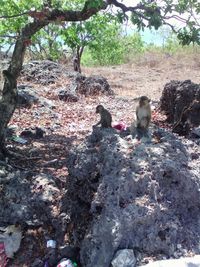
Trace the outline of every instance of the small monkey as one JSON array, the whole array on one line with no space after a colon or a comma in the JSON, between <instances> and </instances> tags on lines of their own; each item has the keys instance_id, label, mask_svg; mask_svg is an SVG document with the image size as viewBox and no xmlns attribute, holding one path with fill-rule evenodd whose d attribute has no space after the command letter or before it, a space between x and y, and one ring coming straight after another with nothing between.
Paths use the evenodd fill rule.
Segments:
<instances>
[{"instance_id":1,"label":"small monkey","mask_svg":"<svg viewBox=\"0 0 200 267\"><path fill-rule=\"evenodd\" d=\"M136 109L136 115L137 119L136 126L139 134L142 135L146 135L148 131L149 126L151 119L151 112L150 99L146 96L141 96L139 102L139 103Z\"/></svg>"},{"instance_id":2,"label":"small monkey","mask_svg":"<svg viewBox=\"0 0 200 267\"><path fill-rule=\"evenodd\" d=\"M99 113L100 115L100 121L95 125L93 126L97 126L101 124L101 127L104 128L108 128L112 127L111 125L112 121L112 117L109 111L102 106L103 105L98 105L96 108L96 113Z\"/></svg>"},{"instance_id":3,"label":"small monkey","mask_svg":"<svg viewBox=\"0 0 200 267\"><path fill-rule=\"evenodd\" d=\"M17 87L16 80L12 74L7 70L3 70L3 72L2 72L5 79L9 84L10 87L12 88L16 88Z\"/></svg>"}]
</instances>

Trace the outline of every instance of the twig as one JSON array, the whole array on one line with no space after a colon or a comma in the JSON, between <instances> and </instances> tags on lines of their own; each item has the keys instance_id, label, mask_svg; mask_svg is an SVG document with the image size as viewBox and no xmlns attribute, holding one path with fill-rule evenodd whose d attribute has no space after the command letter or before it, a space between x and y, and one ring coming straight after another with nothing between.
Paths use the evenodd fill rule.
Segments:
<instances>
[{"instance_id":1,"label":"twig","mask_svg":"<svg viewBox=\"0 0 200 267\"><path fill-rule=\"evenodd\" d=\"M36 157L26 157L23 159L28 160L33 160L42 159L42 157L38 157L40 156Z\"/></svg>"},{"instance_id":2,"label":"twig","mask_svg":"<svg viewBox=\"0 0 200 267\"><path fill-rule=\"evenodd\" d=\"M14 164L13 164L10 166L21 170L27 171L29 169L21 167Z\"/></svg>"}]
</instances>

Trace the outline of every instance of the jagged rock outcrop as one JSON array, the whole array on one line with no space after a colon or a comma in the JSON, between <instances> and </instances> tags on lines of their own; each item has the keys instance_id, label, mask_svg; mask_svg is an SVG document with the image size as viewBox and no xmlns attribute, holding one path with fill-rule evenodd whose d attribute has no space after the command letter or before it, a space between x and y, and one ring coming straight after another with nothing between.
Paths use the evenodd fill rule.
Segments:
<instances>
[{"instance_id":1,"label":"jagged rock outcrop","mask_svg":"<svg viewBox=\"0 0 200 267\"><path fill-rule=\"evenodd\" d=\"M126 137L122 138L112 129L95 129L93 133L88 139L72 151L68 161L69 176L68 181L68 190L64 200L62 209L69 215L71 220L68 226L71 230L70 241L80 247L80 255L82 266L87 267L109 267L114 255L117 250L126 248L133 249L136 254L156 255L161 254L167 257L172 257L176 251L177 244L181 244L186 251L199 252L200 231L197 223L200 219L200 179L200 149L194 142L181 139L177 139L173 134L157 129L155 135L159 133L160 142L153 138L151 142L145 143L139 143ZM194 149L196 157L193 157Z\"/></svg>"},{"instance_id":2,"label":"jagged rock outcrop","mask_svg":"<svg viewBox=\"0 0 200 267\"><path fill-rule=\"evenodd\" d=\"M92 95L100 95L98 94L113 95L114 93L112 89L111 89L107 79L101 76L93 76L87 77L75 71L71 71L62 65L58 63L48 60L38 61L34 60L24 65L21 74L28 81L30 81L44 85L53 84L58 80L61 79L69 81L68 85L58 89L58 96L60 100L71 102L77 102L79 99L78 94L87 96Z\"/></svg>"},{"instance_id":3,"label":"jagged rock outcrop","mask_svg":"<svg viewBox=\"0 0 200 267\"><path fill-rule=\"evenodd\" d=\"M37 60L33 60L35 61L31 61L26 64L25 63L21 72L21 75L25 77L27 81L30 81L44 85L55 83L62 74L65 78L66 77L67 71L61 64L48 60L43 60L41 61Z\"/></svg>"},{"instance_id":4,"label":"jagged rock outcrop","mask_svg":"<svg viewBox=\"0 0 200 267\"><path fill-rule=\"evenodd\" d=\"M105 78L101 76L92 76L85 78L80 84L78 88L78 92L87 96L88 95L98 95L100 94L113 95L114 93L111 89L109 84L106 78Z\"/></svg>"},{"instance_id":5,"label":"jagged rock outcrop","mask_svg":"<svg viewBox=\"0 0 200 267\"><path fill-rule=\"evenodd\" d=\"M180 134L188 134L191 128L195 127L200 125L200 85L192 83L189 79L184 81L172 81L166 84L163 90L160 102L160 108L167 116L167 121L173 124L173 131Z\"/></svg>"},{"instance_id":6,"label":"jagged rock outcrop","mask_svg":"<svg viewBox=\"0 0 200 267\"><path fill-rule=\"evenodd\" d=\"M29 108L34 104L38 103L39 101L39 96L34 92L33 87L25 85L19 85L17 88L18 90L17 107L22 107Z\"/></svg>"},{"instance_id":7,"label":"jagged rock outcrop","mask_svg":"<svg viewBox=\"0 0 200 267\"><path fill-rule=\"evenodd\" d=\"M58 96L60 100L62 100L70 102L77 102L79 99L78 95L92 96L97 95L103 94L108 95L113 95L114 93L111 89L109 84L105 77L99 76L93 76L87 77L82 75L78 73L76 73L76 75L73 80L66 89L59 89Z\"/></svg>"}]
</instances>

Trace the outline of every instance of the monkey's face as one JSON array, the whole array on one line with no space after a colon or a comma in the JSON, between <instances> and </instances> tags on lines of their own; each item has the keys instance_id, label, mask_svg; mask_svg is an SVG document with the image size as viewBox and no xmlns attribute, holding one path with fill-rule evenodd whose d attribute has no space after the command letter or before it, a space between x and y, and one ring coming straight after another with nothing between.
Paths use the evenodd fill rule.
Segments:
<instances>
[{"instance_id":1,"label":"monkey's face","mask_svg":"<svg viewBox=\"0 0 200 267\"><path fill-rule=\"evenodd\" d=\"M141 96L139 102L140 107L144 106L149 105L149 103L151 100L146 96Z\"/></svg>"},{"instance_id":2,"label":"monkey's face","mask_svg":"<svg viewBox=\"0 0 200 267\"><path fill-rule=\"evenodd\" d=\"M103 111L104 107L102 105L98 105L96 108L96 113L101 113Z\"/></svg>"}]
</instances>

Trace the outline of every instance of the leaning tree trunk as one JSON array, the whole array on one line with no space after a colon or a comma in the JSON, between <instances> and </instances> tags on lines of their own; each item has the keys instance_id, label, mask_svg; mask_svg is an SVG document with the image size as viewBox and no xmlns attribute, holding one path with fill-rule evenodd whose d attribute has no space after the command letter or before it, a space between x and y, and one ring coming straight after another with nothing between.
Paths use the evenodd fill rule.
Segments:
<instances>
[{"instance_id":1,"label":"leaning tree trunk","mask_svg":"<svg viewBox=\"0 0 200 267\"><path fill-rule=\"evenodd\" d=\"M5 154L5 130L8 124L15 109L17 101L17 91L16 87L14 88L12 88L10 83L6 82L5 82L2 94L2 97L0 101L0 157Z\"/></svg>"},{"instance_id":2,"label":"leaning tree trunk","mask_svg":"<svg viewBox=\"0 0 200 267\"><path fill-rule=\"evenodd\" d=\"M17 102L17 90L16 86L13 86L17 83L10 83L6 81L5 81L0 102L0 156L2 157L5 153L5 131L10 120L15 110ZM21 71L27 42L34 33L35 33L41 28L48 24L48 22L46 21L36 21L27 25L22 29L21 34L16 42L10 65L8 69L8 70L12 75L15 80L16 81Z\"/></svg>"}]
</instances>

